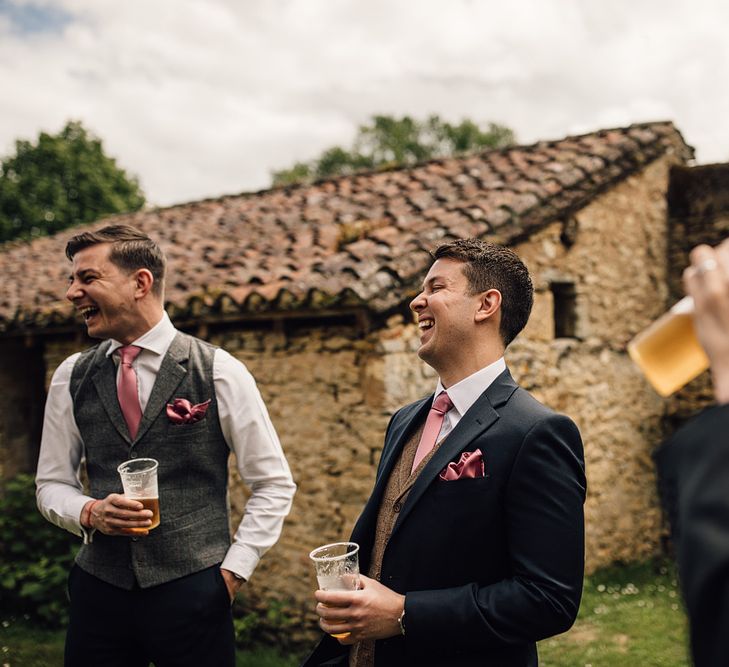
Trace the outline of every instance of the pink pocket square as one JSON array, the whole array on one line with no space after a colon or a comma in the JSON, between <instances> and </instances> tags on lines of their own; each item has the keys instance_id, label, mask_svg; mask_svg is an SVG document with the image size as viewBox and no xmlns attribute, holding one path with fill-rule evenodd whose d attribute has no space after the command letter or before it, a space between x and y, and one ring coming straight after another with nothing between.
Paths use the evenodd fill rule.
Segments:
<instances>
[{"instance_id":1,"label":"pink pocket square","mask_svg":"<svg viewBox=\"0 0 729 667\"><path fill-rule=\"evenodd\" d=\"M439 478L445 481L453 481L461 479L478 478L485 476L485 471L482 453L480 449L477 449L472 452L463 452L458 462L450 462L446 468L440 473Z\"/></svg>"},{"instance_id":2,"label":"pink pocket square","mask_svg":"<svg viewBox=\"0 0 729 667\"><path fill-rule=\"evenodd\" d=\"M211 402L211 399L199 404L193 405L187 399L177 398L172 401L174 402L167 404L166 412L170 422L177 425L184 424L191 424L200 421L204 417Z\"/></svg>"}]
</instances>

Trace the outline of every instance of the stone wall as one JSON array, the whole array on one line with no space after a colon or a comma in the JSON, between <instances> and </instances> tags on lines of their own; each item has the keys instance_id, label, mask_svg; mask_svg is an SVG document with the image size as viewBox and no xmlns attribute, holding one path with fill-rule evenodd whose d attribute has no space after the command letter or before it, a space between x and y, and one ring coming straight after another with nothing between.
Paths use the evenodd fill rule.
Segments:
<instances>
[{"instance_id":1,"label":"stone wall","mask_svg":"<svg viewBox=\"0 0 729 667\"><path fill-rule=\"evenodd\" d=\"M507 357L516 377L544 403L572 417L580 428L585 446L588 486L586 507L587 571L612 562L638 560L658 553L665 530L657 501L651 451L661 439L666 403L655 394L626 355L626 343L665 309L667 297L666 230L665 196L670 160L661 160L611 190L580 211L568 225L555 224L515 249L530 268L537 292L534 313L523 335L510 347ZM577 339L554 339L550 282L567 281L576 283ZM573 229L566 245L564 228Z\"/></svg>"},{"instance_id":2,"label":"stone wall","mask_svg":"<svg viewBox=\"0 0 729 667\"><path fill-rule=\"evenodd\" d=\"M729 164L719 164L694 167L676 167L671 171L670 186L668 192L669 238L669 254L671 269L669 277L672 296L678 299L683 293L681 286L681 274L688 261L688 254L691 248L702 243L715 245L729 236Z\"/></svg>"},{"instance_id":3,"label":"stone wall","mask_svg":"<svg viewBox=\"0 0 729 667\"><path fill-rule=\"evenodd\" d=\"M3 389L2 411L0 409L0 481L13 477L19 473L31 473L35 470L40 439L40 428L44 406L45 390L42 379L44 374L44 356L43 343L36 340L20 338L0 340L0 385Z\"/></svg>"}]
</instances>

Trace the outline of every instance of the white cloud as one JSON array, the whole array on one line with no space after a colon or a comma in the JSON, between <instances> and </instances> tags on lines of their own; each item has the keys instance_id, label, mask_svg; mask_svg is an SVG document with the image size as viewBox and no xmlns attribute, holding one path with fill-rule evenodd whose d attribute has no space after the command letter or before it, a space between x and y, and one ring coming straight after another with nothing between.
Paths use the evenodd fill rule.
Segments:
<instances>
[{"instance_id":1,"label":"white cloud","mask_svg":"<svg viewBox=\"0 0 729 667\"><path fill-rule=\"evenodd\" d=\"M721 0L615 0L525 0L515 3L470 0L337 0L154 0L60 0L54 3L74 18L56 31L22 34L0 13L0 86L6 92L0 112L0 153L10 152L15 138L34 138L41 129L56 131L70 118L78 118L97 133L122 166L139 175L151 202L165 204L268 186L270 171L312 157L333 144L349 144L357 126L374 113L440 114L454 120L466 117L509 124L524 142L645 120L673 120L704 161L728 160L729 46L724 35L729 9Z\"/></svg>"}]
</instances>

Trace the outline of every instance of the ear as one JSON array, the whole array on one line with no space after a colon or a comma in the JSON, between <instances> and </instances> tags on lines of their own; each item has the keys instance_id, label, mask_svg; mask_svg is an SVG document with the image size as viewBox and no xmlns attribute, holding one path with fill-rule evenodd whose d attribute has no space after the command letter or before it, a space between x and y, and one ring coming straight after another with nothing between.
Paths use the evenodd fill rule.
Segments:
<instances>
[{"instance_id":1,"label":"ear","mask_svg":"<svg viewBox=\"0 0 729 667\"><path fill-rule=\"evenodd\" d=\"M490 289L480 294L479 300L479 307L475 314L474 318L476 322L482 322L494 317L500 310L502 301L502 296L499 290L495 289Z\"/></svg>"},{"instance_id":2,"label":"ear","mask_svg":"<svg viewBox=\"0 0 729 667\"><path fill-rule=\"evenodd\" d=\"M154 283L154 279L152 273L147 269L138 269L135 273L135 283L136 287L135 292L135 296L138 300L144 298L151 290Z\"/></svg>"}]
</instances>

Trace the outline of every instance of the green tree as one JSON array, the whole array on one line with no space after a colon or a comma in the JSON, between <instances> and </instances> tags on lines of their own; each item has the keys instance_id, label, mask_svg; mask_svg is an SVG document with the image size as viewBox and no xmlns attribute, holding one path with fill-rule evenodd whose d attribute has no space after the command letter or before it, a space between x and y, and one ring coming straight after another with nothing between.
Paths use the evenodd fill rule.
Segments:
<instances>
[{"instance_id":1,"label":"green tree","mask_svg":"<svg viewBox=\"0 0 729 667\"><path fill-rule=\"evenodd\" d=\"M285 185L311 181L336 175L350 174L360 170L413 164L431 159L451 156L481 149L500 148L512 145L515 140L514 132L505 126L489 122L484 129L472 120L464 120L454 125L433 114L423 122L407 116L399 118L387 115L375 115L369 125L360 126L351 148L333 147L326 150L318 158L308 162L298 162L291 168L272 172L273 185Z\"/></svg>"},{"instance_id":2,"label":"green tree","mask_svg":"<svg viewBox=\"0 0 729 667\"><path fill-rule=\"evenodd\" d=\"M80 122L71 121L56 135L41 133L36 144L23 140L16 141L16 153L0 162L0 242L16 238L27 238L54 233L75 224L91 222L107 215L138 210L145 204L145 198L136 178L129 175L104 153L101 141L86 130Z\"/></svg>"}]
</instances>

